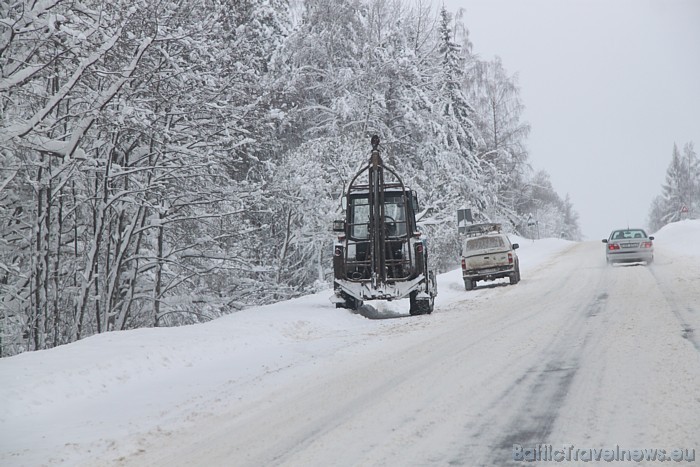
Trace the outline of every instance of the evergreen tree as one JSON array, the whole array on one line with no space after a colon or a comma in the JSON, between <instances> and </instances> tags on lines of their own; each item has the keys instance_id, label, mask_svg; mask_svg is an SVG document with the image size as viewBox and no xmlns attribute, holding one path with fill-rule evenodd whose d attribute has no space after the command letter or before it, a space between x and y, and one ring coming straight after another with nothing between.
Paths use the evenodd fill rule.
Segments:
<instances>
[{"instance_id":1,"label":"evergreen tree","mask_svg":"<svg viewBox=\"0 0 700 467\"><path fill-rule=\"evenodd\" d=\"M476 140L473 121L474 110L468 100L464 86L467 56L463 50L455 41L451 15L444 6L440 9L439 42L438 54L441 58L441 73L439 87L439 106L442 116L449 125L449 131L445 132L445 146L458 151L465 157L473 157L473 152L476 147Z\"/></svg>"},{"instance_id":2,"label":"evergreen tree","mask_svg":"<svg viewBox=\"0 0 700 467\"><path fill-rule=\"evenodd\" d=\"M684 217L696 217L700 211L700 162L695 152L693 142L684 145L682 156L675 142L672 150L671 161L667 169L661 195L654 200L650 208L649 219L650 229L656 230L669 223L677 221Z\"/></svg>"}]
</instances>

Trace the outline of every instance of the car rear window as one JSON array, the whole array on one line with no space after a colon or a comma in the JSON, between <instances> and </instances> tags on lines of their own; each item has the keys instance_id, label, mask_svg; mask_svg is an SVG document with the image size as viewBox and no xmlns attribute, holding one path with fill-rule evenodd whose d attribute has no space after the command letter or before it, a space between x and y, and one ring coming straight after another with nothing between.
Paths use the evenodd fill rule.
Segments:
<instances>
[{"instance_id":1,"label":"car rear window","mask_svg":"<svg viewBox=\"0 0 700 467\"><path fill-rule=\"evenodd\" d=\"M505 247L505 243L502 237L496 236L488 236L486 237L480 237L467 240L466 246L467 250L479 250L484 249Z\"/></svg>"},{"instance_id":2,"label":"car rear window","mask_svg":"<svg viewBox=\"0 0 700 467\"><path fill-rule=\"evenodd\" d=\"M640 238L645 238L647 237L646 233L642 230L634 229L628 230L622 230L616 231L612 234L611 239L614 240L622 240Z\"/></svg>"}]
</instances>

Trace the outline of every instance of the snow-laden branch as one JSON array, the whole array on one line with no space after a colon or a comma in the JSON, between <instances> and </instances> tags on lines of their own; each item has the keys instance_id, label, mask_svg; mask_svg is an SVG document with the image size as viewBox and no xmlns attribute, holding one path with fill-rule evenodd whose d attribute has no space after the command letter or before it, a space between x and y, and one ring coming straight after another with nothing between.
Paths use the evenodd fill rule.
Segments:
<instances>
[{"instance_id":1,"label":"snow-laden branch","mask_svg":"<svg viewBox=\"0 0 700 467\"><path fill-rule=\"evenodd\" d=\"M126 82L130 79L143 55L153 41L152 36L144 40L140 45L135 56L127 68L121 73L121 77L114 83L110 87L98 100L95 108L101 111L108 102L112 100ZM92 117L79 122L77 130L73 131L72 136L67 148L67 156L71 157L75 151L82 137L92 124L97 117Z\"/></svg>"},{"instance_id":2,"label":"snow-laden branch","mask_svg":"<svg viewBox=\"0 0 700 467\"><path fill-rule=\"evenodd\" d=\"M0 185L0 192L4 190L7 185L12 181L17 174L18 172L18 170L14 170L14 172L5 180Z\"/></svg>"},{"instance_id":3,"label":"snow-laden branch","mask_svg":"<svg viewBox=\"0 0 700 467\"><path fill-rule=\"evenodd\" d=\"M49 115L62 100L66 98L82 77L85 71L105 56L116 44L120 38L124 27L133 13L131 9L120 26L115 32L99 49L83 60L65 84L51 97L43 108L32 116L29 120L22 124L6 127L0 137L0 144L5 143L15 137L23 138L28 134L42 121ZM3 90L3 85L8 89L11 83L3 79L0 83L0 90ZM67 149L71 155L75 147L72 140ZM145 41L149 44L152 39Z\"/></svg>"}]
</instances>

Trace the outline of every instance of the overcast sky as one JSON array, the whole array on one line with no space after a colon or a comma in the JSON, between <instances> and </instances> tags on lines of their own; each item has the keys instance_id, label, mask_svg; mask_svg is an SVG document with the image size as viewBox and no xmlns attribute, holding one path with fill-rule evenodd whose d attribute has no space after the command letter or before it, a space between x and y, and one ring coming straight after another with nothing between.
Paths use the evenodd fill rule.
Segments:
<instances>
[{"instance_id":1,"label":"overcast sky","mask_svg":"<svg viewBox=\"0 0 700 467\"><path fill-rule=\"evenodd\" d=\"M528 147L533 168L548 170L555 188L562 197L568 192L579 215L583 234L591 240L606 237L612 229L622 226L646 226L650 202L660 192L675 141L681 150L685 143L694 141L696 153L700 153L700 0L444 0L445 5L452 13L464 7L464 22L469 30L475 53L485 60L499 55L510 74L518 72L522 98L526 107L524 118L532 126Z\"/></svg>"}]
</instances>

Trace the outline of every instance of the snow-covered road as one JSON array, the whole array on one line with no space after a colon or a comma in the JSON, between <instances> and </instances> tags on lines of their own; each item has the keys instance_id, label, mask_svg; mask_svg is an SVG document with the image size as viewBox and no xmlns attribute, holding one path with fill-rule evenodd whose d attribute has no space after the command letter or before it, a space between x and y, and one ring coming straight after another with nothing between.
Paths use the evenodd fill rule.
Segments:
<instances>
[{"instance_id":1,"label":"snow-covered road","mask_svg":"<svg viewBox=\"0 0 700 467\"><path fill-rule=\"evenodd\" d=\"M51 397L51 387L38 391L35 386L63 380L51 374L52 356L61 354L61 348L0 361L0 375L15 377L0 396L17 404L0 413L0 464L5 465L160 465L164 466L363 465L523 465L513 461L513 444L527 448L551 444L556 450L570 444L576 449L694 449L700 453L700 259L658 244L654 265L606 266L600 241L561 245L547 255L533 256L534 267L523 267L523 281L514 287L500 281L468 293L462 289L458 270L443 276L437 309L431 316L407 317L396 308L365 310L365 314L399 319L369 320L311 299L293 307L315 309L314 313L280 320L275 307L257 312L265 318L233 316L222 319L220 326L247 330L233 343L212 329L192 335L182 330L162 330L168 337L146 330L92 344L95 348L130 349L142 342L144 359L151 349L159 360L166 346L174 363L146 367L133 364L139 352L124 351L126 364L99 366L100 356L74 362L77 398L44 403L42 397ZM79 342L55 360L57 365L91 348ZM35 371L33 382L20 382L19 372ZM188 350L179 358L175 341ZM528 245L523 245L523 265L528 257ZM242 361L247 348L257 349ZM105 381L115 381L115 388L105 387ZM101 396L89 396L92 386ZM700 233L700 223L689 226Z\"/></svg>"},{"instance_id":2,"label":"snow-covered road","mask_svg":"<svg viewBox=\"0 0 700 467\"><path fill-rule=\"evenodd\" d=\"M700 312L700 289L672 287L684 283L675 262L660 255L653 270L642 266L608 267L601 261L600 244L577 244L515 287L496 287L476 302L466 299L421 320L412 332L399 327L382 334L383 345L354 349L321 361L316 373L294 380L247 403L224 407L218 416L201 420L188 431L168 436L167 449L159 449L164 437L156 437L143 455L131 459L137 463L168 465L224 465L233 458L237 465L502 465L512 457L513 443L531 447L541 443L570 444L584 448L627 447L700 448L700 347L688 324L689 315Z\"/></svg>"}]
</instances>

